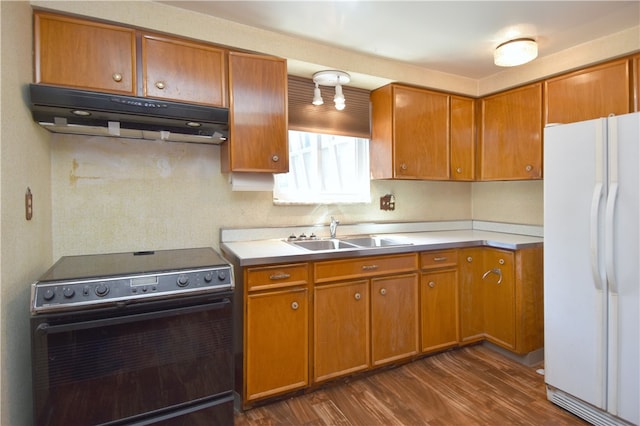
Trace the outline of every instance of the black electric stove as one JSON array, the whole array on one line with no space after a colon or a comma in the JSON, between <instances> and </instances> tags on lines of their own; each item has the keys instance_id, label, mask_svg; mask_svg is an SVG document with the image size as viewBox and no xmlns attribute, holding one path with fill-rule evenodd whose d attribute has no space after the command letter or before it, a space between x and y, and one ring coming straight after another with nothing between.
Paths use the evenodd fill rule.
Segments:
<instances>
[{"instance_id":1,"label":"black electric stove","mask_svg":"<svg viewBox=\"0 0 640 426\"><path fill-rule=\"evenodd\" d=\"M211 248L183 249L89 255L67 256L61 258L36 282L32 285L31 302L31 310L32 314L83 309L107 305L137 303L148 300L172 298L201 293L227 291L232 290L234 285L232 269L228 262Z\"/></svg>"}]
</instances>

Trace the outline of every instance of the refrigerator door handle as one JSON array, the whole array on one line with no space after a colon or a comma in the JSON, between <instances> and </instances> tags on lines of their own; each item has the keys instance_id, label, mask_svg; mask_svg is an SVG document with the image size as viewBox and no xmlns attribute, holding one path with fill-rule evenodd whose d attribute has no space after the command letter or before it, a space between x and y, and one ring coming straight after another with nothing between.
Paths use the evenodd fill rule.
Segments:
<instances>
[{"instance_id":1,"label":"refrigerator door handle","mask_svg":"<svg viewBox=\"0 0 640 426\"><path fill-rule=\"evenodd\" d=\"M599 266L599 217L600 204L602 199L603 183L597 183L594 187L593 195L592 196L590 220L590 239L591 265L595 288L599 291L603 289L602 279Z\"/></svg>"},{"instance_id":2,"label":"refrigerator door handle","mask_svg":"<svg viewBox=\"0 0 640 426\"><path fill-rule=\"evenodd\" d=\"M607 278L609 285L609 291L612 293L617 294L618 291L614 265L614 228L615 208L619 185L617 182L611 184L607 200L605 214L605 269Z\"/></svg>"}]
</instances>

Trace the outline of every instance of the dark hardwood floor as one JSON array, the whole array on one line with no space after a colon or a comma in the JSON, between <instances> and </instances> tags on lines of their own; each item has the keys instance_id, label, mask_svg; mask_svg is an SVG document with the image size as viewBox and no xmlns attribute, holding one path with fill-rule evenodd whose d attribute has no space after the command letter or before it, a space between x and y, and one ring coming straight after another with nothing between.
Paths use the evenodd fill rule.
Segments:
<instances>
[{"instance_id":1,"label":"dark hardwood floor","mask_svg":"<svg viewBox=\"0 0 640 426\"><path fill-rule=\"evenodd\" d=\"M309 393L248 410L235 416L235 425L435 425L587 425L583 421L546 400L543 376L539 375L535 370L541 366L526 367L482 345L477 345L439 354L375 374L327 385Z\"/></svg>"}]
</instances>

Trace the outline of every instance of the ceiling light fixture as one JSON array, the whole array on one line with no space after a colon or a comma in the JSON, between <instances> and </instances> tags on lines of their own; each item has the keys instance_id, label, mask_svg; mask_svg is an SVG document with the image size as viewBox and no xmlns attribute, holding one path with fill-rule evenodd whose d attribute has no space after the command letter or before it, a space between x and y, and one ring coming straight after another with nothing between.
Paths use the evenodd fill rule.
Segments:
<instances>
[{"instance_id":1,"label":"ceiling light fixture","mask_svg":"<svg viewBox=\"0 0 640 426\"><path fill-rule=\"evenodd\" d=\"M345 98L342 89L342 85L350 83L350 75L346 72L334 70L329 70L327 71L322 71L316 72L313 76L313 80L315 84L313 103L315 105L321 105L323 102L320 92L319 85L326 86L334 86L335 90L334 103L337 110L343 110L345 107Z\"/></svg>"},{"instance_id":2,"label":"ceiling light fixture","mask_svg":"<svg viewBox=\"0 0 640 426\"><path fill-rule=\"evenodd\" d=\"M494 50L494 63L498 66L508 67L521 65L529 62L536 58L538 54L538 50L537 43L532 38L518 38L501 44Z\"/></svg>"}]
</instances>

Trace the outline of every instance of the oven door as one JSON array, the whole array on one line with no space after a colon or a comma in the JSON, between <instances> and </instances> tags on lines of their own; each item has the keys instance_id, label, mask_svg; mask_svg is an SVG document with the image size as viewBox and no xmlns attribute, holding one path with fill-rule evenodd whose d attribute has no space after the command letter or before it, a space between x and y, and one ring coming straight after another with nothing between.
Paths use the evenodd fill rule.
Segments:
<instances>
[{"instance_id":1,"label":"oven door","mask_svg":"<svg viewBox=\"0 0 640 426\"><path fill-rule=\"evenodd\" d=\"M181 301L148 303L100 312L49 315L32 317L32 346L35 425L162 424L199 424L201 419L203 424L233 424L231 300L230 296L211 299L193 298Z\"/></svg>"}]
</instances>

